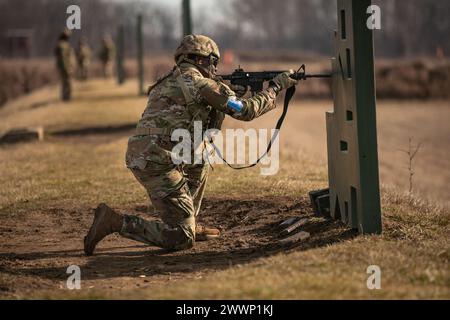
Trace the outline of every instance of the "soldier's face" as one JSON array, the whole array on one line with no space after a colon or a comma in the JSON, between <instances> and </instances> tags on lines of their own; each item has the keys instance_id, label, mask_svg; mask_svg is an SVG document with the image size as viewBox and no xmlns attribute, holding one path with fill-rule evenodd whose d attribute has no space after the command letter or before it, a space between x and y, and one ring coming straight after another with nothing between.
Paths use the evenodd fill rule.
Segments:
<instances>
[{"instance_id":1,"label":"soldier's face","mask_svg":"<svg viewBox=\"0 0 450 320\"><path fill-rule=\"evenodd\" d=\"M198 57L197 62L198 65L208 72L207 76L212 77L216 76L217 71L217 67L219 60L217 57L211 55L208 57Z\"/></svg>"}]
</instances>

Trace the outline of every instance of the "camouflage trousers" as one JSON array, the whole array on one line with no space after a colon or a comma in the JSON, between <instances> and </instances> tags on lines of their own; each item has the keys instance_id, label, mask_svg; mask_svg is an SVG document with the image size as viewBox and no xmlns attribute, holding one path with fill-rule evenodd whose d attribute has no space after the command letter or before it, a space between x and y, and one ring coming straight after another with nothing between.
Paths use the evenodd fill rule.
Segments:
<instances>
[{"instance_id":1,"label":"camouflage trousers","mask_svg":"<svg viewBox=\"0 0 450 320\"><path fill-rule=\"evenodd\" d=\"M177 250L187 249L193 246L195 241L195 220L199 212L207 181L209 169L208 164L175 166L171 163L161 164L148 161L144 168L129 168L141 185L146 189L155 211L162 220L148 220L132 215L125 215L122 229L120 233L122 236L148 244L168 249Z\"/></svg>"},{"instance_id":2,"label":"camouflage trousers","mask_svg":"<svg viewBox=\"0 0 450 320\"><path fill-rule=\"evenodd\" d=\"M61 98L63 101L67 101L71 100L72 90L72 81L71 77L65 74L61 74Z\"/></svg>"},{"instance_id":3,"label":"camouflage trousers","mask_svg":"<svg viewBox=\"0 0 450 320\"><path fill-rule=\"evenodd\" d=\"M113 63L109 61L105 62L106 61L102 62L102 69L103 77L106 78L110 78L113 74Z\"/></svg>"},{"instance_id":4,"label":"camouflage trousers","mask_svg":"<svg viewBox=\"0 0 450 320\"><path fill-rule=\"evenodd\" d=\"M78 78L83 81L84 81L88 79L88 68L89 64L85 62L80 62L78 65Z\"/></svg>"}]
</instances>

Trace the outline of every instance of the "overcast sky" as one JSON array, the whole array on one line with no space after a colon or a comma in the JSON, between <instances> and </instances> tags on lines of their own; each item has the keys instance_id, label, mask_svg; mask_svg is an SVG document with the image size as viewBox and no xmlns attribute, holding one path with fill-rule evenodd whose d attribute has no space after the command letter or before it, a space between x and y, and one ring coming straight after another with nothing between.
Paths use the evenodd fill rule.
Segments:
<instances>
[{"instance_id":1,"label":"overcast sky","mask_svg":"<svg viewBox=\"0 0 450 320\"><path fill-rule=\"evenodd\" d=\"M223 6L223 1L227 1L231 3L231 0L191 0L191 13L193 18L194 26L196 20L200 17L204 19L206 18L223 20L224 18L221 10L217 10L218 7ZM174 15L181 15L181 10L182 0L143 0L149 3L154 3L158 4L162 6L170 7L170 10L173 10ZM208 15L209 12L212 15Z\"/></svg>"}]
</instances>

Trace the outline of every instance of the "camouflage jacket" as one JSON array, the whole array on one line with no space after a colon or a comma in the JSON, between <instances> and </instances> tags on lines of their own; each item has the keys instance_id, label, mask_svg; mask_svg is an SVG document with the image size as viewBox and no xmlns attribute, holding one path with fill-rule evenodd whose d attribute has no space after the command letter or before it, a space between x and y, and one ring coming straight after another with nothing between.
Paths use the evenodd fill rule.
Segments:
<instances>
[{"instance_id":1,"label":"camouflage jacket","mask_svg":"<svg viewBox=\"0 0 450 320\"><path fill-rule=\"evenodd\" d=\"M226 113L237 120L249 121L262 115L276 107L275 103L277 92L270 87L249 98L243 99L238 99L233 91L219 79L213 79L205 78L195 66L188 63L182 63L171 72L162 78L154 85L150 87L147 106L137 126L137 134L130 138L128 148L126 160L128 167L138 167L145 166L145 161L164 162L170 161L170 151L175 143L170 141L170 133L176 129L186 129L193 133L194 121L201 121L203 131L213 128L220 129ZM242 103L242 109L238 112L228 106L227 102L232 98ZM164 134L149 134L145 135L138 133L146 130L141 128L154 128L161 130Z\"/></svg>"},{"instance_id":2,"label":"camouflage jacket","mask_svg":"<svg viewBox=\"0 0 450 320\"><path fill-rule=\"evenodd\" d=\"M55 49L56 64L58 69L62 74L67 75L71 75L73 67L73 62L74 54L69 42L68 41L60 40L57 45Z\"/></svg>"},{"instance_id":3,"label":"camouflage jacket","mask_svg":"<svg viewBox=\"0 0 450 320\"><path fill-rule=\"evenodd\" d=\"M86 65L90 64L91 55L91 51L88 45L80 45L78 48L77 52L76 50L77 61L79 65Z\"/></svg>"},{"instance_id":4,"label":"camouflage jacket","mask_svg":"<svg viewBox=\"0 0 450 320\"><path fill-rule=\"evenodd\" d=\"M101 62L106 63L113 61L115 57L115 47L113 43L106 43L108 44L103 44L103 45L99 53L99 58Z\"/></svg>"}]
</instances>

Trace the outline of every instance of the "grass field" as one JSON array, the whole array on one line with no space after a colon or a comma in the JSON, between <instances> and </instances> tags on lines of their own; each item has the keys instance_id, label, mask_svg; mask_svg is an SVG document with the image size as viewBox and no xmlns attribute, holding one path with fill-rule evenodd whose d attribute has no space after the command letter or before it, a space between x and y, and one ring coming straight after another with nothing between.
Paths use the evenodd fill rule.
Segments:
<instances>
[{"instance_id":1,"label":"grass field","mask_svg":"<svg viewBox=\"0 0 450 320\"><path fill-rule=\"evenodd\" d=\"M331 108L331 101L298 101L291 109L281 134L280 153L280 169L277 175L264 177L259 174L259 167L239 172L217 164L212 173L200 219L206 223L219 226L223 232L221 239L197 244L195 248L184 252L169 253L112 235L102 242L97 256L85 257L82 253L82 239L92 220L92 209L100 202L106 202L119 211L146 215L148 202L145 192L123 165L128 132L49 136L44 142L0 146L0 220L0 296L4 298L168 298L172 299L235 298L253 299L352 298L421 298L450 299L449 191L449 164L450 108L448 102L380 102L378 106L379 145L384 233L380 236L357 236L337 222L313 216L307 200L307 191L327 186L324 112ZM58 102L57 87L48 87L13 101L0 110L0 132L14 127L44 125L49 132L97 126L114 126L136 122L145 106L145 97L136 97L137 85L131 81L118 88L113 81L94 80L84 84L76 83L74 101L66 104ZM288 246L278 243L276 227L283 220L294 215L311 218L305 229L312 234L307 241ZM410 135L424 144L415 161L414 194L408 195L407 159L397 150L407 148ZM66 290L66 267L73 264L80 265L82 272L82 290ZM225 127L273 127L279 110L250 123L226 120ZM379 265L382 271L382 290L368 290L366 269L369 265Z\"/></svg>"}]
</instances>

